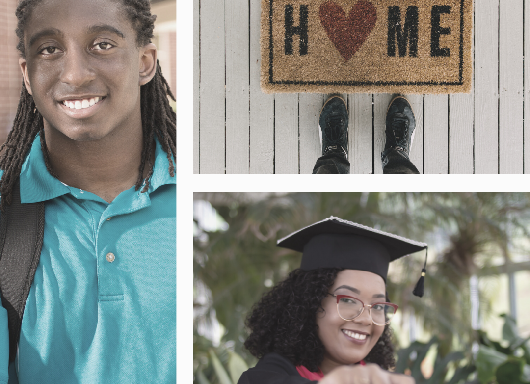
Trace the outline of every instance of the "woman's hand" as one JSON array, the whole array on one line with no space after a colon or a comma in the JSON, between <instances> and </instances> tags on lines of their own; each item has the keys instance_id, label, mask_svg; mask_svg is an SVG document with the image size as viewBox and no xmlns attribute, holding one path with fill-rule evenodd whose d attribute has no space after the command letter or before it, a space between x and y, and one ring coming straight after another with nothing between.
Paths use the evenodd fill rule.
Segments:
<instances>
[{"instance_id":1,"label":"woman's hand","mask_svg":"<svg viewBox=\"0 0 530 384\"><path fill-rule=\"evenodd\" d=\"M358 365L354 366L344 366L337 368L332 371L319 381L319 384L415 384L414 378L404 375L391 373L382 369L377 364L368 364L365 366Z\"/></svg>"}]
</instances>

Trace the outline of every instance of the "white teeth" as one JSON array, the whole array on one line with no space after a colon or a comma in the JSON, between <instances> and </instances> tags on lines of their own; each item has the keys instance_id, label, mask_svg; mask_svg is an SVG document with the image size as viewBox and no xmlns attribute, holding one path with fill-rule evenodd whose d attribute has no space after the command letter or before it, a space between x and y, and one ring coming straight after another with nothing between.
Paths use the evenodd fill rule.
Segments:
<instances>
[{"instance_id":1,"label":"white teeth","mask_svg":"<svg viewBox=\"0 0 530 384\"><path fill-rule=\"evenodd\" d=\"M360 340L365 340L367 336L368 335L363 334L359 334L348 330L342 330L347 336Z\"/></svg>"},{"instance_id":2,"label":"white teeth","mask_svg":"<svg viewBox=\"0 0 530 384\"><path fill-rule=\"evenodd\" d=\"M63 105L71 109L83 109L88 108L96 104L100 101L100 97L95 97L95 98L79 100L68 101L68 100L63 101Z\"/></svg>"}]
</instances>

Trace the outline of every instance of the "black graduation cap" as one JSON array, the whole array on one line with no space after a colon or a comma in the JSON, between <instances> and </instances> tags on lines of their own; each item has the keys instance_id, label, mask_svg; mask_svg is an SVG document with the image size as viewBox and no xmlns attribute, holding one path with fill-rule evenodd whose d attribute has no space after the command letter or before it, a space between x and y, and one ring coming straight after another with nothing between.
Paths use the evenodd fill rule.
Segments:
<instances>
[{"instance_id":1,"label":"black graduation cap","mask_svg":"<svg viewBox=\"0 0 530 384\"><path fill-rule=\"evenodd\" d=\"M378 274L386 281L389 263L404 256L427 248L427 244L402 237L359 224L338 218L332 216L294 232L278 241L277 246L303 252L300 268L304 270L312 270L320 268L339 268L368 271ZM427 256L426 251L424 267L422 271L422 275L413 292L416 296L423 297L425 271Z\"/></svg>"}]
</instances>

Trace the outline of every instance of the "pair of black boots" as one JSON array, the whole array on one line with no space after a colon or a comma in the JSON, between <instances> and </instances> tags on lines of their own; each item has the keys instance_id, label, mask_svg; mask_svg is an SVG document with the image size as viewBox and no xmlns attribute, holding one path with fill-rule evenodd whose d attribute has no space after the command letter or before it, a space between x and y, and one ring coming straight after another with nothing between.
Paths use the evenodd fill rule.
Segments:
<instances>
[{"instance_id":1,"label":"pair of black boots","mask_svg":"<svg viewBox=\"0 0 530 384\"><path fill-rule=\"evenodd\" d=\"M395 96L388 107L386 118L386 141L384 150L381 154L382 165L385 173L419 173L416 168L409 160L410 148L412 144L415 128L415 119L411 106L404 96ZM349 173L348 152L348 112L344 99L339 96L331 96L325 103L321 111L319 119L319 131L322 147L322 157L318 160L337 158L340 163L347 164L347 172L343 172L345 167L339 165L337 173ZM323 173L317 171L318 161L314 173Z\"/></svg>"}]
</instances>

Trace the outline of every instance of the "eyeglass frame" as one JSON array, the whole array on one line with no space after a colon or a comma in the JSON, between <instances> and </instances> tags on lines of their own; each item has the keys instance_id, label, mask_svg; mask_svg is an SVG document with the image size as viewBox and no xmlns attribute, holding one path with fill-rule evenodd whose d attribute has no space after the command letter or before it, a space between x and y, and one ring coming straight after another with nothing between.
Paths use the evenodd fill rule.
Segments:
<instances>
[{"instance_id":1,"label":"eyeglass frame","mask_svg":"<svg viewBox=\"0 0 530 384\"><path fill-rule=\"evenodd\" d=\"M347 295L336 295L329 293L327 294L337 298L337 312L339 315L339 317L345 321L352 321L357 318L361 316L364 311L365 307L369 307L369 315L371 320L373 324L380 326L389 325L392 319L382 324L375 323L371 315L371 310L374 305L381 304L389 305L395 309L394 315L399 307L397 304L386 302L377 302L371 305L365 303L359 298ZM363 305L362 309L358 315L351 319L346 319L341 316L339 309L339 300L344 297L351 298L360 301Z\"/></svg>"}]
</instances>

